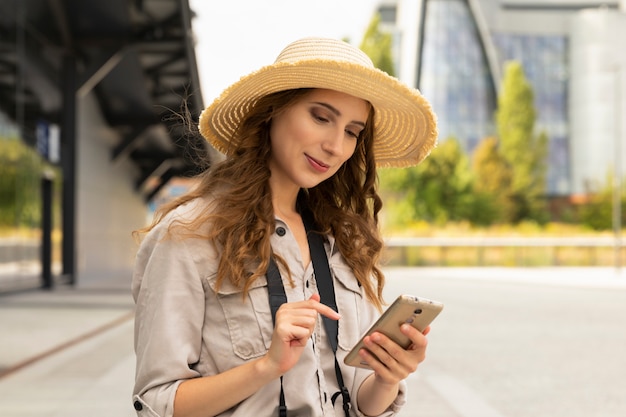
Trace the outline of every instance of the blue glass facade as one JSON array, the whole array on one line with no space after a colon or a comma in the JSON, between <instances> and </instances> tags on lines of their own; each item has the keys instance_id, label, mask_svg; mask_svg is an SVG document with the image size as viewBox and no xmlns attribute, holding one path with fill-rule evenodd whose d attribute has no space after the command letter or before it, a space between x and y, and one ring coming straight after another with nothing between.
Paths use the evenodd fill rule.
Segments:
<instances>
[{"instance_id":1,"label":"blue glass facade","mask_svg":"<svg viewBox=\"0 0 626 417\"><path fill-rule=\"evenodd\" d=\"M438 116L441 140L451 136L458 139L467 152L471 153L481 139L495 134L494 113L496 106L494 83L474 19L466 0L428 0L426 4L424 31L424 41L421 59L420 89L431 102ZM536 129L547 133L549 141L547 188L549 194L564 194L568 192L569 184L567 97L567 41L564 36L524 35L492 32L488 41L493 43L499 60L498 64L502 69L506 61L514 59L522 63L526 76L533 87L537 112Z\"/></svg>"},{"instance_id":2,"label":"blue glass facade","mask_svg":"<svg viewBox=\"0 0 626 417\"><path fill-rule=\"evenodd\" d=\"M457 0L427 1L424 32L424 43L421 60L420 91L429 99L438 117L441 141L452 136L458 140L467 152L472 152L477 143L483 138L494 134L493 116L495 108L495 94L491 77L474 22L465 1Z\"/></svg>"}]
</instances>

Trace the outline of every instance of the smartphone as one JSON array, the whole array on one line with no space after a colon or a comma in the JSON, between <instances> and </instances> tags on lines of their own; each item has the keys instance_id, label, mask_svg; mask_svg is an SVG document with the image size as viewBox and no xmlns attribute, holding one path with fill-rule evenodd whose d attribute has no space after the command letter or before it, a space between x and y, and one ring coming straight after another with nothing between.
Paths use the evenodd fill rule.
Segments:
<instances>
[{"instance_id":1,"label":"smartphone","mask_svg":"<svg viewBox=\"0 0 626 417\"><path fill-rule=\"evenodd\" d=\"M376 331L384 334L405 349L409 347L411 342L408 337L401 333L400 326L404 323L408 323L421 332L436 318L443 308L443 304L440 302L417 297L412 295L400 295L385 311L363 336L348 354L344 360L344 363L350 366L360 367L370 369L366 362L362 362L358 354L359 350L365 347L363 341L366 336Z\"/></svg>"}]
</instances>

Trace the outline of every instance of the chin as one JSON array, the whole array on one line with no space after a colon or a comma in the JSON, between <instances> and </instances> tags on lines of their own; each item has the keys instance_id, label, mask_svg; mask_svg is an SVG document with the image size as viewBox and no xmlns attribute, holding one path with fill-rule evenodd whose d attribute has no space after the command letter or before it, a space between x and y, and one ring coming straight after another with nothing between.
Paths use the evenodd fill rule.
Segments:
<instances>
[{"instance_id":1,"label":"chin","mask_svg":"<svg viewBox=\"0 0 626 417\"><path fill-rule=\"evenodd\" d=\"M296 182L299 186L299 187L304 189L313 188L332 177L332 175L328 176L313 175L311 176L307 176L303 178L299 178Z\"/></svg>"},{"instance_id":2,"label":"chin","mask_svg":"<svg viewBox=\"0 0 626 417\"><path fill-rule=\"evenodd\" d=\"M325 179L321 181L305 181L301 182L300 187L300 188L307 189L316 187L318 185L324 181L325 181Z\"/></svg>"}]
</instances>

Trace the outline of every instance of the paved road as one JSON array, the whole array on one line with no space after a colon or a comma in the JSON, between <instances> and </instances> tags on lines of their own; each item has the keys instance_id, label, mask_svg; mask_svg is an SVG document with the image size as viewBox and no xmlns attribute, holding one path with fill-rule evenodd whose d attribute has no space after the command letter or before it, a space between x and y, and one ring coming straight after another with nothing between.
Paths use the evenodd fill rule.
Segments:
<instances>
[{"instance_id":1,"label":"paved road","mask_svg":"<svg viewBox=\"0 0 626 417\"><path fill-rule=\"evenodd\" d=\"M409 380L410 397L400 417L626 417L626 273L616 275L606 268L489 269L399 268L388 270L387 300L391 300L399 293L409 293L442 301L447 306L433 325L427 360ZM123 282L120 288L61 289L48 293L40 291L0 297L0 417L131 417L135 415L130 403L134 366L132 347L132 304Z\"/></svg>"},{"instance_id":2,"label":"paved road","mask_svg":"<svg viewBox=\"0 0 626 417\"><path fill-rule=\"evenodd\" d=\"M409 379L412 395L402 417L621 417L626 416L626 284L624 277L613 276L610 270L579 269L521 270L492 269L483 275L479 270L431 270L397 269L388 272L389 282L387 294L394 295L405 292L446 302L445 309L433 325L429 340L428 356L417 374Z\"/></svg>"}]
</instances>

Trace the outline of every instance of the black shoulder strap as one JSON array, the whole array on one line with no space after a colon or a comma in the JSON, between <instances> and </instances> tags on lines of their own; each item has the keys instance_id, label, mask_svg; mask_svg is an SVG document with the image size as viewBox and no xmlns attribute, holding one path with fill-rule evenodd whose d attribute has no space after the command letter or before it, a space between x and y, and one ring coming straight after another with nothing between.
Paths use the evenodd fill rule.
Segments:
<instances>
[{"instance_id":1,"label":"black shoulder strap","mask_svg":"<svg viewBox=\"0 0 626 417\"><path fill-rule=\"evenodd\" d=\"M332 308L333 310L338 311L336 303L333 281L324 245L324 241L322 235L315 231L313 220L310 213L305 213L303 219L307 233L307 238L315 275L320 296L322 303ZM322 316L323 321L334 353L337 349L338 321Z\"/></svg>"},{"instance_id":2,"label":"black shoulder strap","mask_svg":"<svg viewBox=\"0 0 626 417\"><path fill-rule=\"evenodd\" d=\"M302 216L307 234L307 238L317 284L320 295L321 302L336 311L338 311L334 289L333 279L331 273L322 235L315 230L315 225L312 213L307 211ZM331 347L335 356L335 371L338 384L340 388L340 392L335 393L332 397L333 405L338 395L342 394L343 407L346 417L349 417L350 401L350 397L349 392L344 383L340 367L336 357L336 353L338 344L338 321L322 316L323 321Z\"/></svg>"},{"instance_id":3,"label":"black shoulder strap","mask_svg":"<svg viewBox=\"0 0 626 417\"><path fill-rule=\"evenodd\" d=\"M288 302L282 281L279 270L272 256L270 257L267 272L266 274L268 287L270 308L271 308L272 319L274 326L276 323L276 312L282 304ZM280 378L280 383L281 387L279 399L279 417L287 417L287 409L285 401L283 386L283 375Z\"/></svg>"},{"instance_id":4,"label":"black shoulder strap","mask_svg":"<svg viewBox=\"0 0 626 417\"><path fill-rule=\"evenodd\" d=\"M278 309L282 304L288 302L282 281L279 270L272 256L270 257L267 272L267 280L269 296L269 301L271 309L273 323L275 324L276 318L276 313Z\"/></svg>"},{"instance_id":5,"label":"black shoulder strap","mask_svg":"<svg viewBox=\"0 0 626 417\"><path fill-rule=\"evenodd\" d=\"M322 235L315 230L312 214L306 211L302 216L306 231L314 271L320 296L321 302L338 312L336 302L333 281L325 249ZM276 321L276 312L282 304L288 302L279 269L271 256L270 258L267 273L269 300L274 326ZM332 396L332 404L341 393L345 415L349 417L350 401L349 392L344 383L340 367L335 354L335 372L340 391ZM322 316L323 321L332 350L336 354L338 343L338 321ZM281 377L281 390L279 400L279 417L287 417L287 408L285 402L282 375Z\"/></svg>"}]
</instances>

